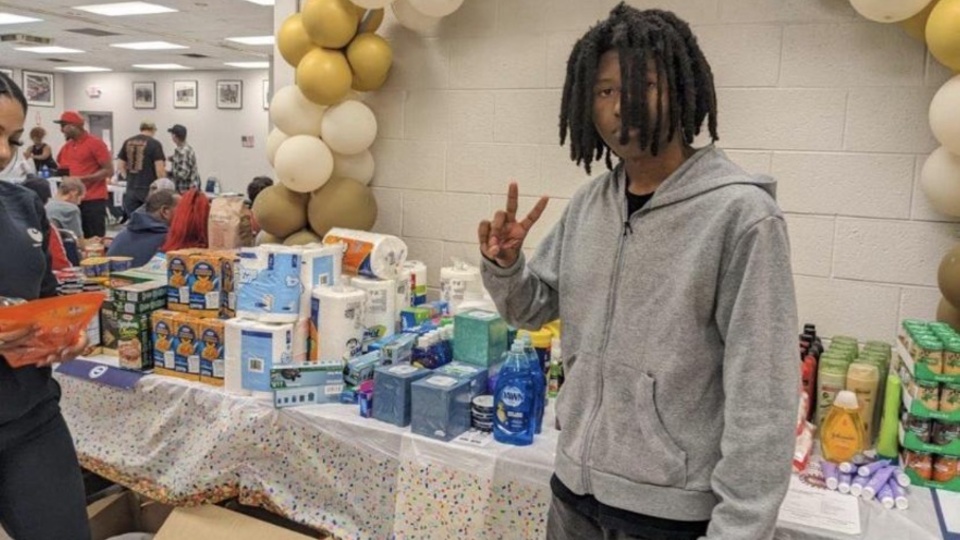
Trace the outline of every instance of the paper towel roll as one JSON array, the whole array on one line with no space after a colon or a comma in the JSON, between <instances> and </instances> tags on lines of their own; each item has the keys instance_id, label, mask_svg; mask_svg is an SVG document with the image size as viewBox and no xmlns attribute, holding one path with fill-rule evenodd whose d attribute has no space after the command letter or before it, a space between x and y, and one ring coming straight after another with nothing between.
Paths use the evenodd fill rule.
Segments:
<instances>
[{"instance_id":1,"label":"paper towel roll","mask_svg":"<svg viewBox=\"0 0 960 540\"><path fill-rule=\"evenodd\" d=\"M299 249L280 245L264 245L258 247L241 249L239 255L237 286L237 317L246 319L274 323L294 323L300 318L302 287L300 279L301 263L302 257Z\"/></svg>"},{"instance_id":2,"label":"paper towel roll","mask_svg":"<svg viewBox=\"0 0 960 540\"><path fill-rule=\"evenodd\" d=\"M448 302L451 313L456 313L458 305L464 301L464 297L467 292L480 292L482 287L479 268L467 264L456 259L453 266L441 268L440 285L440 300Z\"/></svg>"},{"instance_id":3,"label":"paper towel roll","mask_svg":"<svg viewBox=\"0 0 960 540\"><path fill-rule=\"evenodd\" d=\"M396 278L406 259L407 246L399 237L349 229L333 228L323 237L323 244L330 244L340 242L346 245L343 261L343 272L351 274L386 279L392 279Z\"/></svg>"},{"instance_id":4,"label":"paper towel roll","mask_svg":"<svg viewBox=\"0 0 960 540\"><path fill-rule=\"evenodd\" d=\"M310 319L312 299L311 291L318 286L334 286L339 284L342 270L342 261L345 248L344 244L311 244L302 248L301 257L302 255L300 278L305 294L301 295L300 312L300 319Z\"/></svg>"},{"instance_id":5,"label":"paper towel roll","mask_svg":"<svg viewBox=\"0 0 960 540\"><path fill-rule=\"evenodd\" d=\"M397 286L396 279L383 280L357 276L350 281L352 286L363 291L366 295L364 304L363 317L363 322L366 329L364 338L373 339L393 335L396 331L396 323L398 315L396 294Z\"/></svg>"},{"instance_id":6,"label":"paper towel roll","mask_svg":"<svg viewBox=\"0 0 960 540\"><path fill-rule=\"evenodd\" d=\"M410 289L411 293L411 305L415 306L424 304L427 300L427 269L426 264L420 261L411 260L405 262L402 269L402 274L410 276L411 285Z\"/></svg>"},{"instance_id":7,"label":"paper towel roll","mask_svg":"<svg viewBox=\"0 0 960 540\"><path fill-rule=\"evenodd\" d=\"M412 274L408 269L404 268L400 272L396 280L396 291L395 320L398 324L397 325L399 328L400 315L400 311L405 308L412 306Z\"/></svg>"},{"instance_id":8,"label":"paper towel roll","mask_svg":"<svg viewBox=\"0 0 960 540\"><path fill-rule=\"evenodd\" d=\"M247 326L250 322L240 319L235 318L225 321L224 356L224 388L228 393L240 395L248 395L251 393L244 389L242 383L241 348L241 330Z\"/></svg>"},{"instance_id":9,"label":"paper towel roll","mask_svg":"<svg viewBox=\"0 0 960 540\"><path fill-rule=\"evenodd\" d=\"M310 333L309 331L311 322L309 318L305 318L293 323L293 342L291 347L292 363L302 363L308 360L309 343Z\"/></svg>"},{"instance_id":10,"label":"paper towel roll","mask_svg":"<svg viewBox=\"0 0 960 540\"><path fill-rule=\"evenodd\" d=\"M290 323L282 324L273 324L254 321L247 321L239 328L239 355L241 370L242 387L256 395L263 395L271 393L270 380L270 369L275 366L292 364L292 352L294 325Z\"/></svg>"},{"instance_id":11,"label":"paper towel roll","mask_svg":"<svg viewBox=\"0 0 960 540\"><path fill-rule=\"evenodd\" d=\"M333 365L342 367L347 359L359 353L364 334L363 309L366 295L364 291L351 287L337 286L335 287L319 287L313 290L312 325L316 330L318 351L317 356L320 365Z\"/></svg>"}]
</instances>

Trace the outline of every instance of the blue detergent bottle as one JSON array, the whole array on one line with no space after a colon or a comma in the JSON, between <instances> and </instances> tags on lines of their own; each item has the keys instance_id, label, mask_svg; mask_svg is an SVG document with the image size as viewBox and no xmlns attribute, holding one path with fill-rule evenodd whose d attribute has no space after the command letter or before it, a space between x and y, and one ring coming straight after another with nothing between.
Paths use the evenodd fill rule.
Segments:
<instances>
[{"instance_id":1,"label":"blue detergent bottle","mask_svg":"<svg viewBox=\"0 0 960 540\"><path fill-rule=\"evenodd\" d=\"M520 341L515 341L499 373L494 398L494 438L499 442L519 446L532 445L535 436L538 395L538 387L534 376L529 368L529 361Z\"/></svg>"},{"instance_id":2,"label":"blue detergent bottle","mask_svg":"<svg viewBox=\"0 0 960 540\"><path fill-rule=\"evenodd\" d=\"M537 407L535 419L536 421L536 434L542 433L542 424L544 413L546 408L547 392L547 381L542 371L541 366L540 358L532 344L532 339L529 333L524 332L517 337L523 344L523 349L529 363L529 368L537 386L538 392Z\"/></svg>"}]
</instances>

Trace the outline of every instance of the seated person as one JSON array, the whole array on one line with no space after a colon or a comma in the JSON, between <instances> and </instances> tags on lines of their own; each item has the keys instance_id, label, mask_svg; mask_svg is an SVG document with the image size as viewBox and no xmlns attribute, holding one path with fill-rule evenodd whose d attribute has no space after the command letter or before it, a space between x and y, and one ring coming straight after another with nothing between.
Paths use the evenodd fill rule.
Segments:
<instances>
[{"instance_id":1,"label":"seated person","mask_svg":"<svg viewBox=\"0 0 960 540\"><path fill-rule=\"evenodd\" d=\"M263 176L257 176L247 185L247 192L248 198L246 202L246 209L251 209L254 202L260 192L274 184L271 178ZM250 227L255 237L260 231L260 227L255 217L252 212L247 212L247 216L250 222Z\"/></svg>"},{"instance_id":2,"label":"seated person","mask_svg":"<svg viewBox=\"0 0 960 540\"><path fill-rule=\"evenodd\" d=\"M165 190L176 191L176 185L173 181L168 178L164 177L165 178L159 178L151 183L149 187L149 191L148 195L153 193L159 190Z\"/></svg>"},{"instance_id":3,"label":"seated person","mask_svg":"<svg viewBox=\"0 0 960 540\"><path fill-rule=\"evenodd\" d=\"M61 181L57 193L50 201L45 204L48 219L56 223L60 228L68 230L74 233L78 239L82 239L83 235L79 205L83 198L86 190L84 185L80 180L68 178Z\"/></svg>"},{"instance_id":4,"label":"seated person","mask_svg":"<svg viewBox=\"0 0 960 540\"><path fill-rule=\"evenodd\" d=\"M49 250L51 258L51 269L55 271L63 270L73 266L68 257L63 242L63 240L52 218L48 215L48 220L50 221ZM31 177L23 183L23 187L27 188L36 193L42 204L46 205L51 198L51 192L48 180L35 177Z\"/></svg>"},{"instance_id":5,"label":"seated person","mask_svg":"<svg viewBox=\"0 0 960 540\"><path fill-rule=\"evenodd\" d=\"M162 244L166 241L172 217L180 199L179 195L169 190L160 190L148 195L144 205L132 214L125 229L118 234L111 244L107 253L108 256L125 256L133 258L132 267L144 266L159 251Z\"/></svg>"}]
</instances>

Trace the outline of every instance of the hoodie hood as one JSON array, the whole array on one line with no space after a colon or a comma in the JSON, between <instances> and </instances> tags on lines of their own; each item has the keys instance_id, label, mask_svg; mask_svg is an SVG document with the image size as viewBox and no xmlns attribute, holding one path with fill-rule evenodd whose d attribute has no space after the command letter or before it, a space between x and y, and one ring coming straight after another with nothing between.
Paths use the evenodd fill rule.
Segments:
<instances>
[{"instance_id":1,"label":"hoodie hood","mask_svg":"<svg viewBox=\"0 0 960 540\"><path fill-rule=\"evenodd\" d=\"M640 212L647 212L693 198L723 187L738 184L755 186L765 191L771 198L776 199L776 181L771 177L764 175L752 175L730 161L723 151L713 145L709 145L698 150L675 171L659 186L651 200ZM626 181L625 169L621 161L610 176L611 184L625 200Z\"/></svg>"},{"instance_id":2,"label":"hoodie hood","mask_svg":"<svg viewBox=\"0 0 960 540\"><path fill-rule=\"evenodd\" d=\"M142 207L132 214L127 227L131 232L144 233L167 233L169 228L165 222L144 211Z\"/></svg>"}]
</instances>

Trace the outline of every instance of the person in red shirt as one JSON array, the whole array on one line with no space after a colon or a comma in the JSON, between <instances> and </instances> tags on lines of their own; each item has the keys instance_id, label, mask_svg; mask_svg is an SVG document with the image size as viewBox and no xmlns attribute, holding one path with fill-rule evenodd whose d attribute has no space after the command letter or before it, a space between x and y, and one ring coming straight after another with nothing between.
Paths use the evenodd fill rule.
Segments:
<instances>
[{"instance_id":1,"label":"person in red shirt","mask_svg":"<svg viewBox=\"0 0 960 540\"><path fill-rule=\"evenodd\" d=\"M75 111L65 111L55 123L61 124L61 130L67 141L58 154L57 160L60 168L67 170L69 177L81 180L86 188L86 193L80 205L83 232L86 238L106 236L106 218L109 195L106 182L114 173L111 154L106 145L102 140L88 133L84 128L84 119Z\"/></svg>"}]
</instances>

